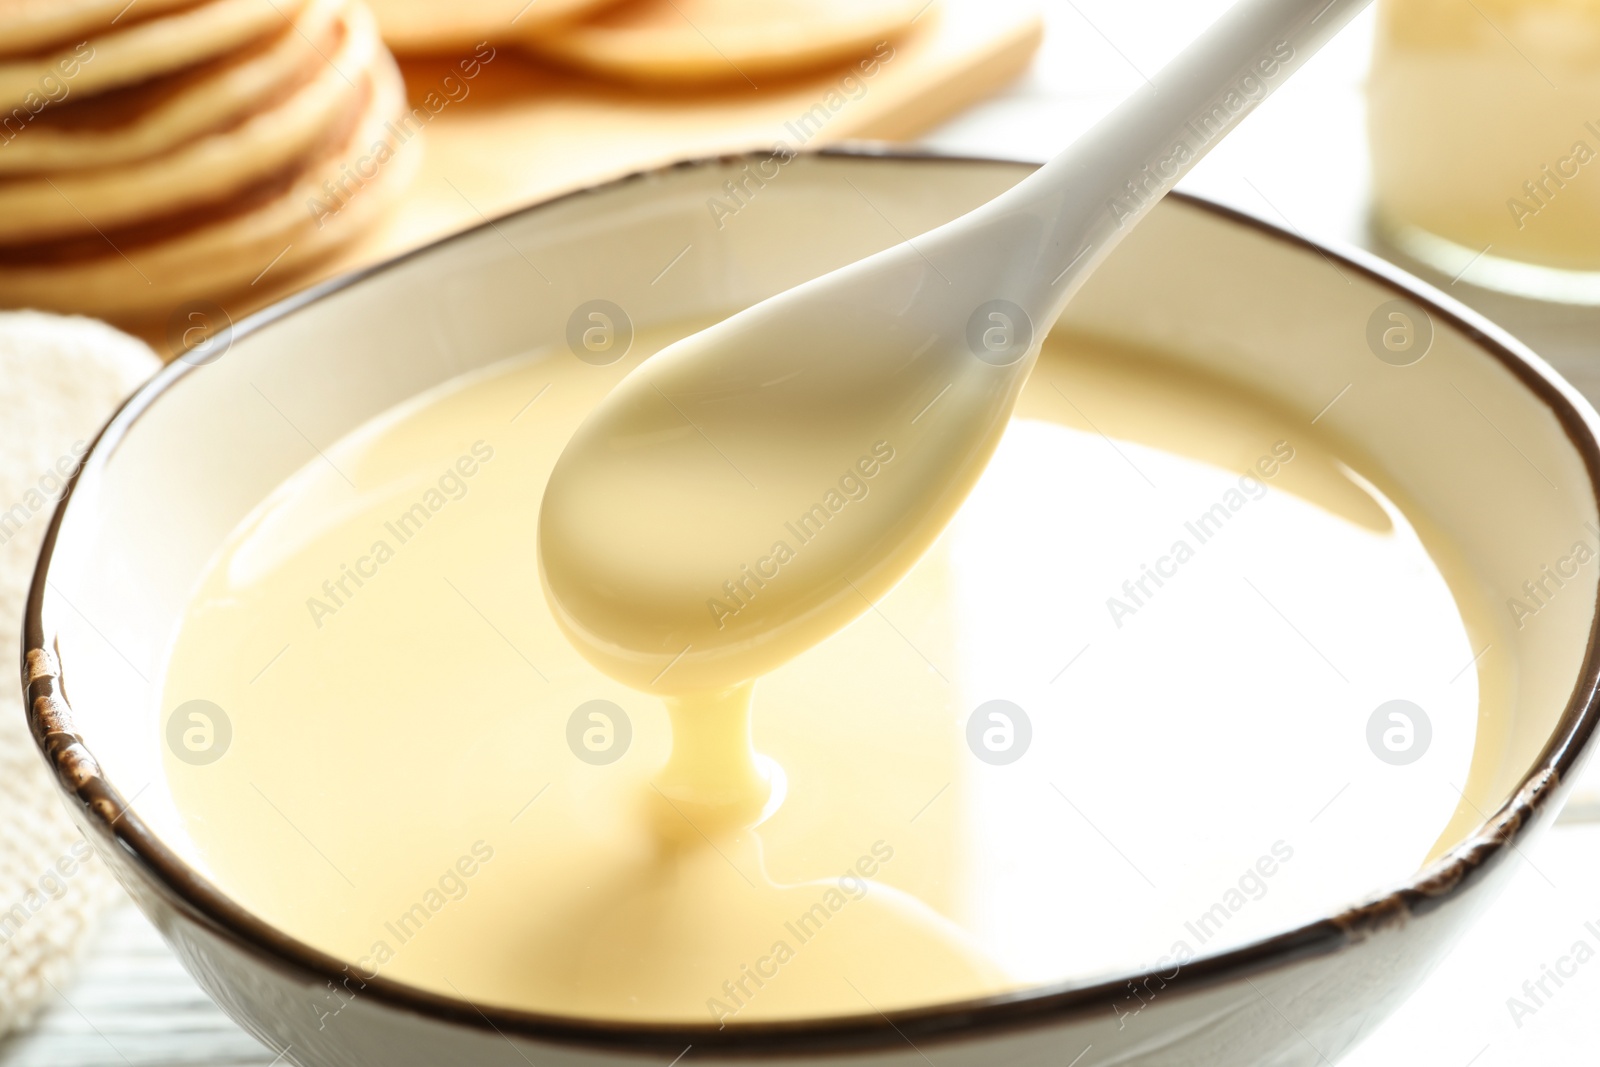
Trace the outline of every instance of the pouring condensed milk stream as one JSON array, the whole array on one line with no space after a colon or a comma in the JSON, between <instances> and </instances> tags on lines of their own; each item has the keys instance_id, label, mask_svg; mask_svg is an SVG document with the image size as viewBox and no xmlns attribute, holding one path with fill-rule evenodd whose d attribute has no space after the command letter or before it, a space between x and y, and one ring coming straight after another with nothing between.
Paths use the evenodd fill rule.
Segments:
<instances>
[{"instance_id":1,"label":"pouring condensed milk stream","mask_svg":"<svg viewBox=\"0 0 1600 1067\"><path fill-rule=\"evenodd\" d=\"M672 719L673 753L656 786L699 826L747 823L764 809L770 788L749 740L749 706L755 680L842 628L893 588L940 534L988 464L1053 321L1110 250L1200 158L1365 6L1366 0L1244 0L1095 128L1012 190L958 220L774 297L669 346L631 372L582 423L557 462L545 490L538 531L539 566L550 609L570 640L595 666L632 688L664 696Z\"/></svg>"}]
</instances>

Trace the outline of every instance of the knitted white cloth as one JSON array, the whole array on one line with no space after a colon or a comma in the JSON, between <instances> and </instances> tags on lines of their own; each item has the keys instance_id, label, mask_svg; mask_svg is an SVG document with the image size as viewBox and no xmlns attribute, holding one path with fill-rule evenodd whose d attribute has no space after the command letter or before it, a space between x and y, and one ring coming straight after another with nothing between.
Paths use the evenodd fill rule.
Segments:
<instances>
[{"instance_id":1,"label":"knitted white cloth","mask_svg":"<svg viewBox=\"0 0 1600 1067\"><path fill-rule=\"evenodd\" d=\"M0 1036L28 1022L53 986L60 988L113 884L65 812L55 786L28 733L23 714L20 674L21 623L27 590L42 537L64 483L96 431L127 395L161 366L147 345L98 321L28 312L0 312L0 665L5 672L0 681Z\"/></svg>"}]
</instances>

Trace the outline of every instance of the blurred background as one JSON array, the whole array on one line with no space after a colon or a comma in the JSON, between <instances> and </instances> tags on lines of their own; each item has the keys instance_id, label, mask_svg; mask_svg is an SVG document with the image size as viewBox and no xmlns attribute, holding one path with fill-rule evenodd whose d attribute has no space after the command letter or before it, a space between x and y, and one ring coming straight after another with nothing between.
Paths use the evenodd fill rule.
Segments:
<instances>
[{"instance_id":1,"label":"blurred background","mask_svg":"<svg viewBox=\"0 0 1600 1067\"><path fill-rule=\"evenodd\" d=\"M103 317L143 337L165 358L200 354L230 324L290 293L545 198L677 159L750 150L801 151L864 140L935 152L1045 161L1103 115L1225 10L1226 0L954 0L772 4L631 0L603 11L591 0L381 0L373 13L343 0L134 0L78 48L68 6L0 5L0 308L38 307ZM1383 0L1240 126L1180 187L1314 240L1363 249L1403 265L1517 334L1591 397L1600 401L1600 33L1596 0ZM1578 968L1529 1014L1509 1005L1580 941L1600 943L1600 784L1592 775L1537 852L1520 857L1516 883L1415 997L1345 1061L1358 1067L1579 1062L1600 1039L1600 966ZM98 900L81 900L86 924L62 937L87 945L76 978L36 990L44 1008L31 1025L0 1043L0 1067L263 1065L279 1062L210 1004L132 907L119 901L91 928Z\"/></svg>"}]
</instances>

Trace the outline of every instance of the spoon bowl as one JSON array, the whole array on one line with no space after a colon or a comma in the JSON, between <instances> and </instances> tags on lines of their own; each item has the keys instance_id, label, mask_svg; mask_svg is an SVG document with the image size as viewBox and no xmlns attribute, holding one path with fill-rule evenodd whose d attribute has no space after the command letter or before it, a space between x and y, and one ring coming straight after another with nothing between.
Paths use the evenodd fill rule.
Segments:
<instances>
[{"instance_id":1,"label":"spoon bowl","mask_svg":"<svg viewBox=\"0 0 1600 1067\"><path fill-rule=\"evenodd\" d=\"M773 297L666 349L634 371L588 419L561 456L544 494L537 548L546 594L567 636L589 660L632 688L674 694L726 689L772 670L867 610L921 558L986 467L1049 328L1090 274L1187 170L1362 8L1367 0L1242 0L1188 49L1079 141L1019 185L957 220Z\"/></svg>"}]
</instances>

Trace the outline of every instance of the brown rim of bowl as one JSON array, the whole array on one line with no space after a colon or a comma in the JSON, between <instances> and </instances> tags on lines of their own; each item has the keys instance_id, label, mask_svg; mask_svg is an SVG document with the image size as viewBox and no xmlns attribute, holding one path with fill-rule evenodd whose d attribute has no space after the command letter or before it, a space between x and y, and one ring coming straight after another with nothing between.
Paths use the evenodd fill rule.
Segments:
<instances>
[{"instance_id":1,"label":"brown rim of bowl","mask_svg":"<svg viewBox=\"0 0 1600 1067\"><path fill-rule=\"evenodd\" d=\"M1177 995L1308 958L1323 956L1409 922L1451 901L1505 860L1536 818L1547 813L1583 759L1600 711L1600 607L1597 602L1581 673L1554 733L1507 802L1450 852L1400 885L1332 916L1234 949L1186 962L1177 975L1133 974L1081 986L1065 982L995 997L882 1013L744 1024L719 1030L713 1025L632 1023L582 1019L478 1005L377 976L361 979L356 996L463 1027L557 1044L671 1058L691 1044L700 1056L786 1056L867 1051L971 1039L1086 1018L1125 997L1130 984L1154 979ZM316 987L356 975L344 962L291 938L233 902L159 841L106 778L74 726L51 636L43 632L42 607L60 524L89 458L115 446L127 430L172 383L199 369L178 359L140 388L98 434L51 518L27 600L22 662L29 724L43 755L105 845L144 868L167 904L243 951ZM1591 489L1600 500L1600 450L1582 414L1531 352L1483 318L1375 256L1357 250L1328 248L1259 219L1186 194L1170 194L1190 206L1251 229L1296 249L1336 258L1342 265L1422 306L1486 350L1550 408L1586 465ZM232 339L245 336L355 283L444 245L564 200L685 169L763 158L762 152L678 162L554 197L367 268L318 284L249 317L231 328ZM818 157L1032 167L1028 161L903 151L867 144L824 150Z\"/></svg>"}]
</instances>

